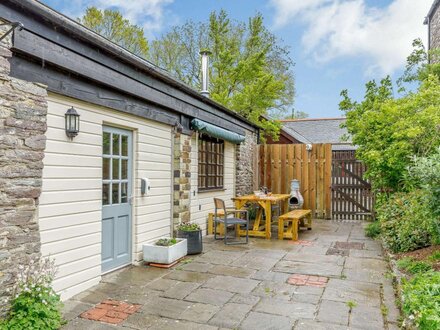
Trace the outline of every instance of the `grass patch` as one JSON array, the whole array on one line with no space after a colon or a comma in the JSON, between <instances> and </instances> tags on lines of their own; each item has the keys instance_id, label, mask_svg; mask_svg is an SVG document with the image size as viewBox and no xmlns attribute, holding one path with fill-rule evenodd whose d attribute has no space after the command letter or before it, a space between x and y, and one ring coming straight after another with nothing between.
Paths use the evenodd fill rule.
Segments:
<instances>
[{"instance_id":1,"label":"grass patch","mask_svg":"<svg viewBox=\"0 0 440 330\"><path fill-rule=\"evenodd\" d=\"M409 274L415 275L416 274L424 273L429 271L432 270L432 266L428 263L423 261L417 261L410 257L406 257L397 261L397 264L398 268Z\"/></svg>"},{"instance_id":2,"label":"grass patch","mask_svg":"<svg viewBox=\"0 0 440 330\"><path fill-rule=\"evenodd\" d=\"M365 233L367 237L373 238L377 238L381 233L381 228L380 223L379 221L375 221L373 222L368 224L365 228Z\"/></svg>"}]
</instances>

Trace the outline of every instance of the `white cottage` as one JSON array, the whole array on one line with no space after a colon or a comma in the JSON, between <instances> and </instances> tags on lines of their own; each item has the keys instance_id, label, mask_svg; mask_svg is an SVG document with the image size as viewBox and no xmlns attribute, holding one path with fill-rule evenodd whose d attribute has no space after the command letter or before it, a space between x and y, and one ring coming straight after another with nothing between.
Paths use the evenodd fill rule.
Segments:
<instances>
[{"instance_id":1,"label":"white cottage","mask_svg":"<svg viewBox=\"0 0 440 330\"><path fill-rule=\"evenodd\" d=\"M142 261L142 244L172 233L175 225L181 221L197 221L205 231L207 215L213 210L213 197L221 197L228 201L235 195L252 191L254 183L252 177L254 159L248 156L257 142L258 128L248 121L176 80L167 73L85 28L76 22L34 0L5 0L0 3L0 19L6 22L21 22L24 29L15 29L11 43L10 76L24 81L41 83L47 86L47 120L46 143L43 162L41 196L34 196L38 209L38 221L42 255L54 257L59 270L53 286L66 299L98 283L102 274ZM79 116L79 133L75 136L67 136L65 123L66 113L72 107ZM143 193L141 187L142 178L148 185ZM208 132L199 127L207 124ZM220 140L215 132L226 138Z\"/></svg>"}]
</instances>

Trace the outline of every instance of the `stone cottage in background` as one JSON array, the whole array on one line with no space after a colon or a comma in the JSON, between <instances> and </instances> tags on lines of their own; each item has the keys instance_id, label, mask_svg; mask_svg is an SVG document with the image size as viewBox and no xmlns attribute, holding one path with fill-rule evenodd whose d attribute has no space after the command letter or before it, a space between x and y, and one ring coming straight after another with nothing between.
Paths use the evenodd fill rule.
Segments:
<instances>
[{"instance_id":1,"label":"stone cottage in background","mask_svg":"<svg viewBox=\"0 0 440 330\"><path fill-rule=\"evenodd\" d=\"M423 23L428 26L428 49L440 48L440 13L439 8L440 4L440 0L435 0L432 5Z\"/></svg>"},{"instance_id":2,"label":"stone cottage in background","mask_svg":"<svg viewBox=\"0 0 440 330\"><path fill-rule=\"evenodd\" d=\"M142 260L142 244L173 233L175 226L181 221L195 221L205 230L208 213L213 211L213 197L221 197L231 205L231 196L253 192L254 187L253 174L255 163L254 152L260 128L173 78L169 74L35 0L2 0L0 4L0 21L8 23L21 22L24 29L16 28L0 49L0 297L7 295L18 266L30 256L52 256L59 270L53 287L66 299L99 283L102 274ZM70 131L69 113L77 113L79 117L79 132Z\"/></svg>"}]
</instances>

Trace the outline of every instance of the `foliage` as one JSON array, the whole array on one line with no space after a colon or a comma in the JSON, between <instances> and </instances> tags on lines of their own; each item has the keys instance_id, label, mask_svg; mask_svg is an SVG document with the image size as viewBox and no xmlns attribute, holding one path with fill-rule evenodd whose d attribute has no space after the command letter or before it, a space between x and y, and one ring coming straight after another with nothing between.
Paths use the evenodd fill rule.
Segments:
<instances>
[{"instance_id":1,"label":"foliage","mask_svg":"<svg viewBox=\"0 0 440 330\"><path fill-rule=\"evenodd\" d=\"M385 202L380 205L377 210L378 218L381 224L381 236L386 246L394 252L405 252L428 246L437 243L440 239L440 235L437 229L436 220L429 208L426 194L421 190L416 190L408 193L397 193L392 196Z\"/></svg>"},{"instance_id":2,"label":"foliage","mask_svg":"<svg viewBox=\"0 0 440 330\"><path fill-rule=\"evenodd\" d=\"M417 93L411 93L399 99L393 99L393 92L392 83L389 77L382 80L379 85L373 81L367 83L365 97L361 103L354 102L349 98L346 90L341 93L343 100L340 104L340 108L345 112L347 119L345 124L354 144L358 146L356 153L357 158L363 161L367 166L366 176L372 180L374 188L387 191L398 191L403 189L403 180L405 176L413 155L422 157L431 154L440 144L440 85L438 77L430 75L421 85Z\"/></svg>"},{"instance_id":3,"label":"foliage","mask_svg":"<svg viewBox=\"0 0 440 330\"><path fill-rule=\"evenodd\" d=\"M294 88L294 80L291 68L293 64L289 56L289 51L264 25L262 14L257 14L249 19L248 23L232 21L224 10L218 12L211 12L208 22L198 22L188 21L180 26L175 26L171 31L152 43L150 59L156 64L171 72L179 79L198 90L201 85L201 67L199 51L203 49L208 49L212 52L210 74L210 94L212 99L229 108L262 127L267 135L277 138L280 127L279 123L269 120L268 116L272 113L284 113L293 104Z\"/></svg>"},{"instance_id":4,"label":"foliage","mask_svg":"<svg viewBox=\"0 0 440 330\"><path fill-rule=\"evenodd\" d=\"M415 276L409 281L404 281L402 287L402 308L403 312L409 319L413 319L416 326L420 329L432 330L440 328L440 272L429 272L424 274L419 274Z\"/></svg>"},{"instance_id":5,"label":"foliage","mask_svg":"<svg viewBox=\"0 0 440 330\"><path fill-rule=\"evenodd\" d=\"M440 78L440 53L439 49L434 49L427 52L425 48L421 39L415 39L412 44L413 48L412 53L408 56L406 68L404 73L402 77L398 79L397 83L400 87L400 91L405 91L404 83L410 83L419 82L423 81L427 79L429 75L435 75Z\"/></svg>"},{"instance_id":6,"label":"foliage","mask_svg":"<svg viewBox=\"0 0 440 330\"><path fill-rule=\"evenodd\" d=\"M367 237L374 238L378 238L381 233L381 231L380 222L376 221L373 222L368 224L365 228L365 233Z\"/></svg>"},{"instance_id":7,"label":"foliage","mask_svg":"<svg viewBox=\"0 0 440 330\"><path fill-rule=\"evenodd\" d=\"M432 262L440 261L440 251L435 251L432 255L428 257L428 259L431 263Z\"/></svg>"},{"instance_id":8,"label":"foliage","mask_svg":"<svg viewBox=\"0 0 440 330\"><path fill-rule=\"evenodd\" d=\"M397 261L397 266L404 271L410 274L415 274L424 273L428 271L432 270L432 266L428 263L423 261L417 261L410 257L406 257Z\"/></svg>"},{"instance_id":9,"label":"foliage","mask_svg":"<svg viewBox=\"0 0 440 330\"><path fill-rule=\"evenodd\" d=\"M408 169L408 174L406 180L407 185L412 188L419 188L425 190L429 195L429 206L434 215L438 217L438 221L440 221L440 146L434 153L426 157L422 157L414 156L412 160L413 162ZM438 223L439 233L440 231L440 223Z\"/></svg>"},{"instance_id":10,"label":"foliage","mask_svg":"<svg viewBox=\"0 0 440 330\"><path fill-rule=\"evenodd\" d=\"M197 231L201 230L200 226L196 223L186 222L188 223L180 223L177 228L177 230L182 231Z\"/></svg>"},{"instance_id":11,"label":"foliage","mask_svg":"<svg viewBox=\"0 0 440 330\"><path fill-rule=\"evenodd\" d=\"M136 25L130 23L128 19L124 18L119 11L110 9L102 10L95 7L88 7L82 18L78 18L78 21L85 26L126 49L131 52L141 57L146 58L148 55L148 43L142 28Z\"/></svg>"},{"instance_id":12,"label":"foliage","mask_svg":"<svg viewBox=\"0 0 440 330\"><path fill-rule=\"evenodd\" d=\"M171 239L166 238L162 238L158 240L157 240L155 244L155 245L160 246L171 246L177 243L177 240L174 238L169 238Z\"/></svg>"},{"instance_id":13,"label":"foliage","mask_svg":"<svg viewBox=\"0 0 440 330\"><path fill-rule=\"evenodd\" d=\"M11 308L9 317L0 325L0 329L11 330L31 329L38 330L44 330L59 329L64 323L61 316L61 309L62 305L59 295L55 293L51 286L53 280L56 272L54 262L47 259L36 261L30 260L29 265L25 267L20 264L16 284L12 291L13 297L10 302Z\"/></svg>"}]
</instances>

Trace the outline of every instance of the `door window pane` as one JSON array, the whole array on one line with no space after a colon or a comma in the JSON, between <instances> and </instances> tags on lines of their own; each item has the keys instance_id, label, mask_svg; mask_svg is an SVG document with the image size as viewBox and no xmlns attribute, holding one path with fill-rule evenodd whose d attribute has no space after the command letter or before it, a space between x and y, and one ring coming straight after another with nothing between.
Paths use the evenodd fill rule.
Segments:
<instances>
[{"instance_id":1,"label":"door window pane","mask_svg":"<svg viewBox=\"0 0 440 330\"><path fill-rule=\"evenodd\" d=\"M110 154L110 133L106 132L103 132L103 154Z\"/></svg>"},{"instance_id":2,"label":"door window pane","mask_svg":"<svg viewBox=\"0 0 440 330\"><path fill-rule=\"evenodd\" d=\"M109 197L110 197L109 192L110 185L106 183L105 182L102 186L102 203L103 205L107 205L111 203L110 202Z\"/></svg>"},{"instance_id":3,"label":"door window pane","mask_svg":"<svg viewBox=\"0 0 440 330\"><path fill-rule=\"evenodd\" d=\"M121 179L127 179L128 177L128 160L124 159L122 159L121 162L122 162L121 167Z\"/></svg>"},{"instance_id":4,"label":"door window pane","mask_svg":"<svg viewBox=\"0 0 440 330\"><path fill-rule=\"evenodd\" d=\"M122 156L128 156L128 136L122 135L121 138L121 142Z\"/></svg>"},{"instance_id":5,"label":"door window pane","mask_svg":"<svg viewBox=\"0 0 440 330\"><path fill-rule=\"evenodd\" d=\"M113 155L119 155L119 149L120 151L119 144L119 139L120 135L118 134L113 133L113 137L112 152Z\"/></svg>"},{"instance_id":6,"label":"door window pane","mask_svg":"<svg viewBox=\"0 0 440 330\"><path fill-rule=\"evenodd\" d=\"M119 180L119 158L118 160L117 158L112 160L112 179L115 180Z\"/></svg>"},{"instance_id":7,"label":"door window pane","mask_svg":"<svg viewBox=\"0 0 440 330\"><path fill-rule=\"evenodd\" d=\"M118 204L119 202L119 184L115 183L112 186L112 204Z\"/></svg>"},{"instance_id":8,"label":"door window pane","mask_svg":"<svg viewBox=\"0 0 440 330\"><path fill-rule=\"evenodd\" d=\"M127 203L128 199L128 183L124 182L122 183L121 184L121 203Z\"/></svg>"},{"instance_id":9,"label":"door window pane","mask_svg":"<svg viewBox=\"0 0 440 330\"><path fill-rule=\"evenodd\" d=\"M103 158L103 169L102 167L103 172L103 176L102 176L104 180L106 180L110 179L110 159L108 158Z\"/></svg>"}]
</instances>

